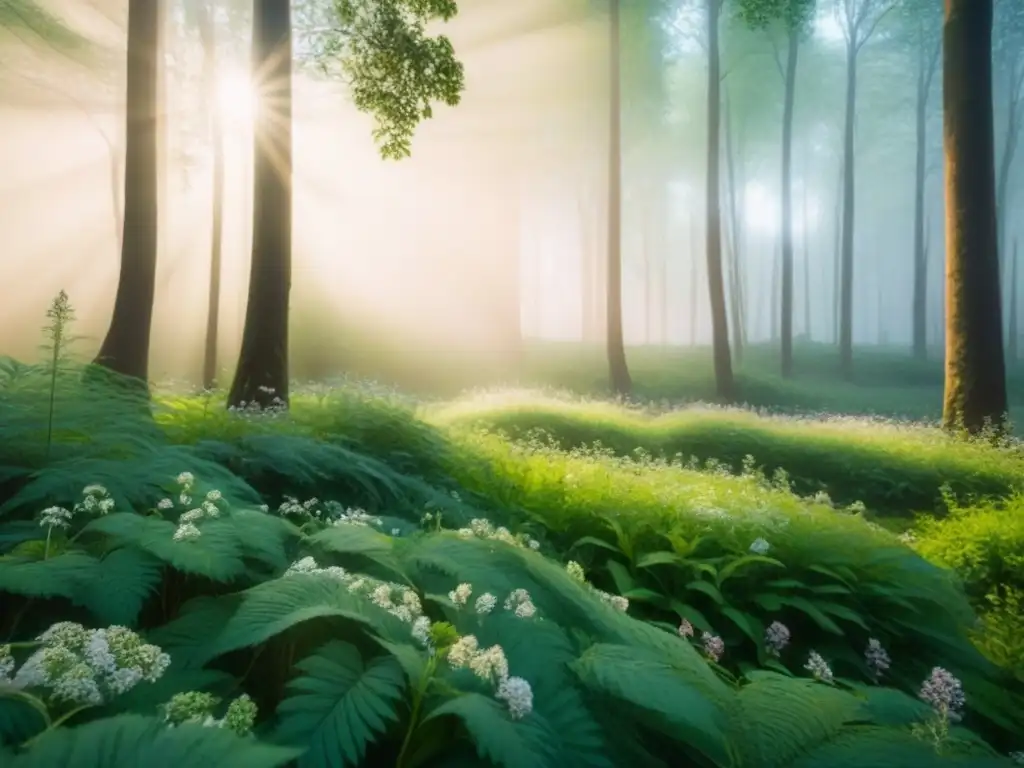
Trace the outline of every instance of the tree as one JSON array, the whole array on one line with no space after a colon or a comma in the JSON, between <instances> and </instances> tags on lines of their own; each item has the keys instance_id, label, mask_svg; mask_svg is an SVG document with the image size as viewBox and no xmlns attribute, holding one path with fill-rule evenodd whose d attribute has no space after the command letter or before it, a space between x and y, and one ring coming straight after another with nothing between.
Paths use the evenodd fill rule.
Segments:
<instances>
[{"instance_id":1,"label":"tree","mask_svg":"<svg viewBox=\"0 0 1024 768\"><path fill-rule=\"evenodd\" d=\"M622 233L621 229L622 199L621 73L621 33L620 0L610 0L609 9L609 150L607 273L606 289L607 351L611 387L616 394L625 396L631 392L632 384L625 355L622 314Z\"/></svg>"},{"instance_id":2,"label":"tree","mask_svg":"<svg viewBox=\"0 0 1024 768\"><path fill-rule=\"evenodd\" d=\"M120 271L111 323L94 362L113 371L145 382L148 378L148 364L155 284L157 252L158 214L157 166L158 162L157 113L160 68L159 61L159 42L163 3L159 0L129 0L126 93L124 215Z\"/></svg>"},{"instance_id":3,"label":"tree","mask_svg":"<svg viewBox=\"0 0 1024 768\"><path fill-rule=\"evenodd\" d=\"M839 336L841 371L844 378L851 379L853 375L852 335L853 327L853 309L855 189L855 123L857 100L857 68L859 55L865 44L871 40L881 22L896 6L897 0L835 0L836 16L844 36L846 51L846 95L843 149L843 177L841 251L841 282Z\"/></svg>"},{"instance_id":4,"label":"tree","mask_svg":"<svg viewBox=\"0 0 1024 768\"><path fill-rule=\"evenodd\" d=\"M946 197L946 360L943 422L947 429L964 429L976 435L988 425L1003 427L1006 418L1007 400L1002 333L997 226L992 66L993 0L946 0L943 33L943 97Z\"/></svg>"},{"instance_id":5,"label":"tree","mask_svg":"<svg viewBox=\"0 0 1024 768\"><path fill-rule=\"evenodd\" d=\"M797 69L801 36L806 35L815 13L817 0L742 0L740 8L743 18L753 29L767 29L771 35L780 25L786 44L785 62L774 37L773 42L776 66L784 82L784 95L782 141L781 192L781 316L780 320L781 348L781 375L786 378L792 375L793 359L794 248L792 190L792 141Z\"/></svg>"},{"instance_id":6,"label":"tree","mask_svg":"<svg viewBox=\"0 0 1024 768\"><path fill-rule=\"evenodd\" d=\"M457 105L464 83L464 72L446 36L427 37L425 27L432 19L449 20L458 12L455 0L337 0L328 6L318 0L305 0L296 5L297 28L293 29L290 0L254 0L252 71L260 92L254 135L254 205L252 262L240 357L228 399L229 408L251 403L263 408L288 404L288 301L291 277L291 97L293 34L300 42L299 47L324 74L339 74L347 80L354 106L375 116L373 135L384 159L399 159L409 155L416 124L432 116L432 101Z\"/></svg>"},{"instance_id":7,"label":"tree","mask_svg":"<svg viewBox=\"0 0 1024 768\"><path fill-rule=\"evenodd\" d=\"M721 101L721 59L719 30L724 0L704 0L708 58L707 113L706 229L706 253L708 285L712 319L713 354L717 397L726 402L734 400L735 390L730 350L728 322L722 264L721 181L720 177Z\"/></svg>"},{"instance_id":8,"label":"tree","mask_svg":"<svg viewBox=\"0 0 1024 768\"><path fill-rule=\"evenodd\" d=\"M915 96L915 158L913 268L912 321L912 350L915 358L924 359L927 354L927 284L928 266L925 242L925 191L928 161L928 146L927 135L928 107L938 66L942 40L942 8L932 0L903 0L899 6L901 38L900 43L904 45L913 63L916 75Z\"/></svg>"}]
</instances>

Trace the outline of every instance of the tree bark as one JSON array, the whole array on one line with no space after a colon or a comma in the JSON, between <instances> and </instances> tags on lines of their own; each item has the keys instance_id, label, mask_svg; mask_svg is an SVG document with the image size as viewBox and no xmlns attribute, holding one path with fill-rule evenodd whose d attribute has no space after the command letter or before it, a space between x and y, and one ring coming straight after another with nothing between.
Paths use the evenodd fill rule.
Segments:
<instances>
[{"instance_id":1,"label":"tree bark","mask_svg":"<svg viewBox=\"0 0 1024 768\"><path fill-rule=\"evenodd\" d=\"M847 73L844 134L842 243L841 256L839 344L841 374L845 380L853 379L853 311L855 180L855 118L857 79L857 47L852 40L847 45Z\"/></svg>"},{"instance_id":2,"label":"tree bark","mask_svg":"<svg viewBox=\"0 0 1024 768\"><path fill-rule=\"evenodd\" d=\"M208 308L203 367L203 387L210 390L216 386L222 264L224 185L224 141L221 111L218 104L216 34L216 25L213 7L208 4L204 6L199 30L204 54L204 77L206 89L207 107L210 112L210 134L212 149L212 177L211 194L212 202L211 225L210 276L208 294Z\"/></svg>"},{"instance_id":3,"label":"tree bark","mask_svg":"<svg viewBox=\"0 0 1024 768\"><path fill-rule=\"evenodd\" d=\"M159 49L162 3L158 0L130 0L128 12L128 35L126 93L124 215L119 279L110 326L94 362L115 372L146 382L148 378L148 364L155 285L158 237L158 154L157 109L160 71Z\"/></svg>"},{"instance_id":4,"label":"tree bark","mask_svg":"<svg viewBox=\"0 0 1024 768\"><path fill-rule=\"evenodd\" d=\"M794 278L793 259L794 255L792 197L792 142L794 107L799 47L799 32L791 29L788 34L787 59L786 63L782 139L781 250L781 319L780 323L781 341L781 374L783 378L791 378L793 370L793 316Z\"/></svg>"},{"instance_id":5,"label":"tree bark","mask_svg":"<svg viewBox=\"0 0 1024 768\"><path fill-rule=\"evenodd\" d=\"M1018 357L1018 309L1017 305L1018 299L1018 240L1014 238L1012 250L1011 265L1011 277L1009 289L1009 338L1007 346L1008 360L1016 364Z\"/></svg>"},{"instance_id":6,"label":"tree bark","mask_svg":"<svg viewBox=\"0 0 1024 768\"><path fill-rule=\"evenodd\" d=\"M729 265L730 271L730 317L732 328L732 352L737 362L742 361L743 351L743 295L741 275L741 240L737 209L737 176L735 168L735 154L733 148L733 129L732 114L729 96L727 92L724 97L724 112L725 132L729 211L730 253Z\"/></svg>"},{"instance_id":7,"label":"tree bark","mask_svg":"<svg viewBox=\"0 0 1024 768\"><path fill-rule=\"evenodd\" d=\"M722 265L721 202L720 195L720 141L721 69L719 39L719 23L723 0L706 0L708 43L708 96L707 117L708 139L706 190L707 221L706 246L709 297L711 309L714 365L716 382L716 394L721 401L730 402L735 398L735 391L729 340Z\"/></svg>"},{"instance_id":8,"label":"tree bark","mask_svg":"<svg viewBox=\"0 0 1024 768\"><path fill-rule=\"evenodd\" d=\"M289 0L255 0L253 15L252 73L260 92L254 129L252 255L246 312L239 358L227 405L234 407L255 403L264 408L288 403L288 364L289 296L291 284L292 208L292 61L291 12Z\"/></svg>"},{"instance_id":9,"label":"tree bark","mask_svg":"<svg viewBox=\"0 0 1024 768\"><path fill-rule=\"evenodd\" d=\"M946 205L946 353L943 423L949 429L963 429L977 434L987 426L1004 427L1007 407L997 236L992 67L993 0L946 0L943 33L944 49L943 80Z\"/></svg>"},{"instance_id":10,"label":"tree bark","mask_svg":"<svg viewBox=\"0 0 1024 768\"><path fill-rule=\"evenodd\" d=\"M622 207L621 198L621 81L620 50L620 0L610 0L609 81L610 90L609 107L609 155L607 291L606 297L607 311L607 336L606 340L610 383L614 394L625 396L633 389L627 363L623 335L622 303L621 224Z\"/></svg>"}]
</instances>

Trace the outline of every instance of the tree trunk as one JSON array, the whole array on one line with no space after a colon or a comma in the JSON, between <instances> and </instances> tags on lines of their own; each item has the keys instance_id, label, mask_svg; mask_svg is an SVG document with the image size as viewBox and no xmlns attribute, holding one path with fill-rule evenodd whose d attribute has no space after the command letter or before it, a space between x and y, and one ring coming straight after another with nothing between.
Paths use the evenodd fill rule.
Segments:
<instances>
[{"instance_id":1,"label":"tree trunk","mask_svg":"<svg viewBox=\"0 0 1024 768\"><path fill-rule=\"evenodd\" d=\"M781 316L781 287L780 283L781 271L781 254L778 245L773 248L772 257L771 291L770 310L770 338L773 343L779 340L779 323Z\"/></svg>"},{"instance_id":2,"label":"tree trunk","mask_svg":"<svg viewBox=\"0 0 1024 768\"><path fill-rule=\"evenodd\" d=\"M622 213L621 194L621 125L620 0L610 0L609 81L610 92L609 105L609 160L607 274L607 336L606 340L610 383L614 394L625 396L633 389L624 348L622 310L621 217Z\"/></svg>"},{"instance_id":3,"label":"tree trunk","mask_svg":"<svg viewBox=\"0 0 1024 768\"><path fill-rule=\"evenodd\" d=\"M802 194L802 240L803 262L804 294L804 331L807 341L813 341L812 316L812 297L810 259L810 232L808 212L808 172L809 164L805 164Z\"/></svg>"},{"instance_id":4,"label":"tree trunk","mask_svg":"<svg viewBox=\"0 0 1024 768\"><path fill-rule=\"evenodd\" d=\"M785 378L791 377L793 368L793 299L794 292L792 186L792 140L795 93L799 46L799 33L795 30L790 30L788 35L787 58L785 77L782 141L781 250L781 375Z\"/></svg>"},{"instance_id":5,"label":"tree trunk","mask_svg":"<svg viewBox=\"0 0 1024 768\"><path fill-rule=\"evenodd\" d=\"M708 43L708 97L707 116L708 138L706 190L706 248L709 297L711 310L713 349L717 397L728 403L735 398L735 391L730 350L722 264L721 208L720 189L720 109L721 69L719 39L719 23L723 0L706 0Z\"/></svg>"},{"instance_id":6,"label":"tree trunk","mask_svg":"<svg viewBox=\"0 0 1024 768\"><path fill-rule=\"evenodd\" d=\"M216 25L213 6L205 5L201 19L200 36L204 53L204 77L210 121L210 135L212 147L212 184L211 188L212 206L211 229L210 276L208 295L208 311L203 364L203 385L207 390L216 387L222 262L224 175L224 141L221 111L218 104Z\"/></svg>"},{"instance_id":7,"label":"tree trunk","mask_svg":"<svg viewBox=\"0 0 1024 768\"><path fill-rule=\"evenodd\" d=\"M924 240L924 220L927 138L926 128L928 100L938 56L938 47L926 53L922 47L919 57L916 110L916 148L913 283L912 310L912 344L914 357L922 360L927 357L927 263Z\"/></svg>"},{"instance_id":8,"label":"tree trunk","mask_svg":"<svg viewBox=\"0 0 1024 768\"><path fill-rule=\"evenodd\" d=\"M847 74L844 137L843 176L843 198L840 314L839 337L841 373L844 379L851 380L853 376L853 279L855 193L854 142L857 78L857 49L851 41L847 46Z\"/></svg>"},{"instance_id":9,"label":"tree trunk","mask_svg":"<svg viewBox=\"0 0 1024 768\"><path fill-rule=\"evenodd\" d=\"M111 323L94 362L115 372L146 382L148 378L148 364L155 285L158 237L158 168L157 127L158 83L160 75L159 50L162 3L157 0L129 0L126 96L124 212L120 272Z\"/></svg>"},{"instance_id":10,"label":"tree trunk","mask_svg":"<svg viewBox=\"0 0 1024 768\"><path fill-rule=\"evenodd\" d=\"M842 234L843 230L842 221L844 178L842 162L840 163L837 175L837 183L834 212L833 290L833 319L832 336L834 343L838 346L840 342L841 295L842 289Z\"/></svg>"},{"instance_id":11,"label":"tree trunk","mask_svg":"<svg viewBox=\"0 0 1024 768\"><path fill-rule=\"evenodd\" d=\"M252 73L259 89L259 101L254 129L252 254L247 304L239 359L228 399L228 406L256 403L261 407L288 404L288 315L291 280L292 200L292 61L291 12L289 0L254 0L253 20Z\"/></svg>"},{"instance_id":12,"label":"tree trunk","mask_svg":"<svg viewBox=\"0 0 1024 768\"><path fill-rule=\"evenodd\" d=\"M697 343L697 327L699 295L698 291L699 281L699 263L698 259L699 247L699 241L696 220L695 216L691 213L689 230L691 243L690 254L690 295L689 299L690 319L689 327L690 337L690 346L694 347Z\"/></svg>"},{"instance_id":13,"label":"tree trunk","mask_svg":"<svg viewBox=\"0 0 1024 768\"><path fill-rule=\"evenodd\" d=\"M946 356L943 424L949 429L963 428L977 434L989 424L998 428L1005 425L1007 402L999 278L993 118L992 50L993 0L946 0L943 32L944 50L943 80L946 199Z\"/></svg>"},{"instance_id":14,"label":"tree trunk","mask_svg":"<svg viewBox=\"0 0 1024 768\"><path fill-rule=\"evenodd\" d=\"M1018 353L1018 309L1017 305L1018 275L1018 240L1014 238L1012 250L1011 265L1011 279L1009 289L1009 338L1007 346L1009 362L1017 363Z\"/></svg>"},{"instance_id":15,"label":"tree trunk","mask_svg":"<svg viewBox=\"0 0 1024 768\"><path fill-rule=\"evenodd\" d=\"M737 208L737 175L735 171L735 158L733 148L733 129L732 114L729 96L727 92L724 97L724 112L728 190L730 233L730 318L732 326L732 351L737 362L742 361L743 351L743 294L741 276L741 244Z\"/></svg>"}]
</instances>

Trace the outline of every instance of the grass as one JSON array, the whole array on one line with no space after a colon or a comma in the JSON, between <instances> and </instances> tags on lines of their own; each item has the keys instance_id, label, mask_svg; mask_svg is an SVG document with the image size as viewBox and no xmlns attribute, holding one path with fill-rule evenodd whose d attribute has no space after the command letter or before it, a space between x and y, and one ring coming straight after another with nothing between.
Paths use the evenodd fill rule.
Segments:
<instances>
[{"instance_id":1,"label":"grass","mask_svg":"<svg viewBox=\"0 0 1024 768\"><path fill-rule=\"evenodd\" d=\"M746 393L784 393L771 413L706 406L632 405L508 392L421 403L361 384L297 386L290 413L227 412L218 393L158 392L151 416L133 394L67 368L9 366L0 383L0 591L6 600L0 630L21 680L39 653L69 661L0 703L0 755L13 765L143 763L156 751L216 762L228 754L247 765L328 764L340 753L352 764L543 766L667 765L736 768L1011 764L1002 755L1022 747L1024 686L1015 634L1016 541L999 527L1016 509L1022 471L1015 446L953 442L926 426L881 419L782 415L807 405L826 377L808 370L800 385L745 373ZM107 643L118 666L155 679L119 693L101 676L102 700L74 707L60 686L74 674L94 674L86 644ZM921 684L945 669L963 683L963 722ZM638 390L700 395L708 380L684 368ZM591 374L563 358L566 377L540 351L531 363L562 387ZM918 519L910 538L873 523L949 509L948 520ZM74 627L32 640L61 620ZM868 653L874 641L889 663Z\"/></svg>"}]
</instances>

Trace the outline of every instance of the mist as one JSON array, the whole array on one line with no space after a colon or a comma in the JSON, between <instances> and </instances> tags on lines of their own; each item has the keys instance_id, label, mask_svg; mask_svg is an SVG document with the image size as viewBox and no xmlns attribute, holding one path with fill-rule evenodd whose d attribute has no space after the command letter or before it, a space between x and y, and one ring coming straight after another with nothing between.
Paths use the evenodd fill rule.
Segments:
<instances>
[{"instance_id":1,"label":"mist","mask_svg":"<svg viewBox=\"0 0 1024 768\"><path fill-rule=\"evenodd\" d=\"M354 109L342 84L295 65L294 258L291 322L293 375L301 378L336 372L364 351L386 347L396 354L439 354L501 366L517 355L520 340L603 344L608 162L607 18L581 2L466 0L455 20L443 26L466 70L466 89L458 107L440 107L417 131L409 160L381 161L371 134L371 119ZM109 322L118 271L123 161L124 3L53 1L39 4L90 42L90 50L56 44L28 23L0 31L0 117L6 133L0 149L4 252L0 273L8 294L0 309L0 352L32 358L47 304L63 288L76 306L80 354L93 355ZM712 340L705 257L706 65L700 17L684 10L670 15L626 17L623 40L623 326L627 346L706 345ZM884 28L860 55L856 131L853 342L856 346L911 347L916 84L905 48ZM780 152L783 85L773 36L727 19L723 27L722 212L725 259L739 271L726 293L740 292L745 343L775 342L779 337ZM201 121L200 46L180 22L167 30L166 119L157 291L151 357L154 378L197 379L201 366L211 229L210 145ZM825 8L802 49L793 122L794 337L799 341L835 343L845 45L833 13ZM248 28L224 22L220 110L228 128L219 359L224 371L234 365L244 317L250 243L252 138L246 93ZM928 346L942 357L943 213L941 158L941 78L935 78L928 105L924 223L928 253ZM1014 242L1022 223L1009 205L1006 242ZM1009 177L1024 178L1019 152ZM997 103L997 149L1004 123Z\"/></svg>"}]
</instances>

